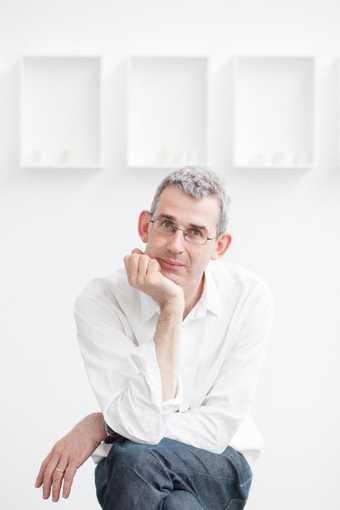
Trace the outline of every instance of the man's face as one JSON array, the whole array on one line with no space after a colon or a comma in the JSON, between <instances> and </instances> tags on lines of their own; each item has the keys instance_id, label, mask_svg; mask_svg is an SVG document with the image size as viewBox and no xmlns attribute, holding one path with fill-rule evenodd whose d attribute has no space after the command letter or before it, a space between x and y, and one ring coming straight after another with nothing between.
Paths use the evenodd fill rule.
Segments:
<instances>
[{"instance_id":1,"label":"man's face","mask_svg":"<svg viewBox=\"0 0 340 510\"><path fill-rule=\"evenodd\" d=\"M145 253L152 258L156 258L160 265L162 274L183 287L197 284L200 280L205 269L211 259L216 258L216 240L210 240L204 245L194 245L185 240L183 236L183 231L177 230L174 234L169 236L159 233L151 222L144 240L146 241ZM217 197L211 196L201 199L196 199L182 192L175 186L167 186L161 194L159 204L153 218L167 217L181 228L196 226L205 229L209 237L216 238L216 229L219 217L219 207Z\"/></svg>"}]
</instances>

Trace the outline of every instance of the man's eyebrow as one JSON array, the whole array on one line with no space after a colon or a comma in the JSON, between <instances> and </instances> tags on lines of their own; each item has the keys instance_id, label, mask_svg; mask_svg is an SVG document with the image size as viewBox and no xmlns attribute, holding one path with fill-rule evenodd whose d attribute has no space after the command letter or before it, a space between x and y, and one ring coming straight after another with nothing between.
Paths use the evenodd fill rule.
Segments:
<instances>
[{"instance_id":1,"label":"man's eyebrow","mask_svg":"<svg viewBox=\"0 0 340 510\"><path fill-rule=\"evenodd\" d=\"M174 223L178 223L177 222L176 218L170 215L164 214L162 214L158 217L161 218L168 219L174 222ZM207 232L207 228L206 226L202 226L191 223L188 226L188 227L195 228L202 230L206 230Z\"/></svg>"}]
</instances>

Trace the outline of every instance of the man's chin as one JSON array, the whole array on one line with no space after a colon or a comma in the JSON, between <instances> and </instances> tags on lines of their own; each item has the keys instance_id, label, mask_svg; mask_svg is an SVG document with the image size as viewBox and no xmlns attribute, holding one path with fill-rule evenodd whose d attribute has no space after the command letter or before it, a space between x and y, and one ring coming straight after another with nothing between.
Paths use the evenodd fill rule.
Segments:
<instances>
[{"instance_id":1,"label":"man's chin","mask_svg":"<svg viewBox=\"0 0 340 510\"><path fill-rule=\"evenodd\" d=\"M161 271L161 274L175 283L181 286L181 280L179 277L179 276L172 272L165 269L161 268L160 273Z\"/></svg>"}]
</instances>

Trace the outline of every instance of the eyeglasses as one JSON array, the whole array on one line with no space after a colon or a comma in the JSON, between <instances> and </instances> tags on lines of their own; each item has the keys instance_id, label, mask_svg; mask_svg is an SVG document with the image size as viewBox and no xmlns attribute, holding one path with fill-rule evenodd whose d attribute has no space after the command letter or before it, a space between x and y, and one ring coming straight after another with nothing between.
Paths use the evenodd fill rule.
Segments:
<instances>
[{"instance_id":1,"label":"eyeglasses","mask_svg":"<svg viewBox=\"0 0 340 510\"><path fill-rule=\"evenodd\" d=\"M195 245L205 245L209 239L210 240L216 239L216 237L209 237L205 229L193 226L185 229L179 227L176 223L169 219L163 217L159 217L149 221L149 223L152 223L155 231L161 235L168 237L170 237L176 234L177 230L182 230L184 239L189 243Z\"/></svg>"}]
</instances>

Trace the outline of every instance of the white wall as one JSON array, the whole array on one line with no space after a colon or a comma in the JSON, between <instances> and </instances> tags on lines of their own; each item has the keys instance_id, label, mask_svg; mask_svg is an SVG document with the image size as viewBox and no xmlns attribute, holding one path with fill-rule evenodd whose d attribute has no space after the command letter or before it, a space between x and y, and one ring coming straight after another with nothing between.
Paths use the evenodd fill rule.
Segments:
<instances>
[{"instance_id":1,"label":"white wall","mask_svg":"<svg viewBox=\"0 0 340 510\"><path fill-rule=\"evenodd\" d=\"M33 485L40 463L55 441L85 414L97 408L84 371L77 346L72 311L74 298L90 277L110 273L137 242L135 221L139 210L148 206L161 174L127 171L124 166L124 62L129 53L202 53L211 55L212 79L211 129L211 167L226 178L233 201L231 231L234 238L229 257L257 271L270 285L276 298L277 311L270 350L259 386L254 414L265 437L265 451L260 458L248 508L252 510L268 510L340 508L338 487L339 417L336 364L339 353L340 243L339 226L340 204L340 171L336 166L335 60L340 54L340 8L337 1L194 1L124 0L94 2L70 0L48 1L0 0L0 291L2 363L1 368L1 507L7 510L50 508L54 503L42 500L41 493ZM231 55L241 53L312 53L318 57L317 92L317 122L318 164L312 171L237 171L230 169ZM100 53L104 55L104 169L100 171L26 171L19 169L18 80L18 59L23 52ZM93 464L90 460L78 471L70 501L58 503L60 507L89 510L97 507L93 477Z\"/></svg>"}]
</instances>

